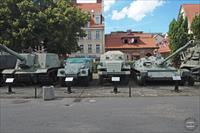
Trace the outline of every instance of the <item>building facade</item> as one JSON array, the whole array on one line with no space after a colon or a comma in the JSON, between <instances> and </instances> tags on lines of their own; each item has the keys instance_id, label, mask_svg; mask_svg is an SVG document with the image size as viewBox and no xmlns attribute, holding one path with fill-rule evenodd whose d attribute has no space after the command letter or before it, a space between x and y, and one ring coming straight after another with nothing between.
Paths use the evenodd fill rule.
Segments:
<instances>
[{"instance_id":1,"label":"building facade","mask_svg":"<svg viewBox=\"0 0 200 133\"><path fill-rule=\"evenodd\" d=\"M79 52L71 54L74 56L88 56L97 58L101 56L100 55L104 53L105 49L104 44L105 41L104 36L104 18L102 14L103 10L103 5L102 0L97 0L96 3L77 3L76 0L74 2L77 7L84 11L89 12L91 17L90 20L86 26L82 28L86 31L87 36L79 39L78 44L80 48L80 51L77 51Z\"/></svg>"},{"instance_id":2,"label":"building facade","mask_svg":"<svg viewBox=\"0 0 200 133\"><path fill-rule=\"evenodd\" d=\"M142 57L154 55L154 51L159 48L156 44L156 42L154 38L154 35L150 33L136 32L128 31L126 32L121 31L117 32L111 32L111 34L109 34L105 35L105 50L108 51L115 50L119 50L123 52L127 55L128 60L132 60L141 58Z\"/></svg>"},{"instance_id":3,"label":"building facade","mask_svg":"<svg viewBox=\"0 0 200 133\"><path fill-rule=\"evenodd\" d=\"M196 16L200 14L200 4L185 4L181 5L178 17L180 17L180 15L183 15L183 18L186 18L187 16L188 22L188 32L189 34L192 33L191 28L190 29L193 20L195 17Z\"/></svg>"}]
</instances>

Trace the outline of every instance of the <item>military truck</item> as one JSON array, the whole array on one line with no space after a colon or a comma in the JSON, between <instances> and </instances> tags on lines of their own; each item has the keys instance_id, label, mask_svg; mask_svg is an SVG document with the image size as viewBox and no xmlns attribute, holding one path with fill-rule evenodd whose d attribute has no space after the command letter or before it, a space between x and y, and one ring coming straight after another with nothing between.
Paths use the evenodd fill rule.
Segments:
<instances>
[{"instance_id":1,"label":"military truck","mask_svg":"<svg viewBox=\"0 0 200 133\"><path fill-rule=\"evenodd\" d=\"M192 76L196 82L197 81L200 82L200 41L197 41L196 45L192 47L186 48L188 49L182 52L180 58L181 56L181 63L180 68L182 72L187 71L191 72ZM184 78L183 80L185 80Z\"/></svg>"},{"instance_id":2,"label":"military truck","mask_svg":"<svg viewBox=\"0 0 200 133\"><path fill-rule=\"evenodd\" d=\"M15 68L11 69L4 69L2 72L4 80L5 80L8 78L14 78L14 82L16 83L18 82L31 83L38 84L36 83L47 84L51 84L54 82L56 82L57 78L56 73L57 75L57 71L60 67L60 62L57 54L51 53L23 53L19 54L16 52L10 49L5 46L0 44L0 49L16 57L17 59L17 61L15 65Z\"/></svg>"},{"instance_id":3,"label":"military truck","mask_svg":"<svg viewBox=\"0 0 200 133\"><path fill-rule=\"evenodd\" d=\"M7 53L0 50L0 86L4 85L3 84L3 76L2 71L5 69L10 69L14 68L17 60L17 58L9 54L7 54Z\"/></svg>"},{"instance_id":4,"label":"military truck","mask_svg":"<svg viewBox=\"0 0 200 133\"><path fill-rule=\"evenodd\" d=\"M93 71L92 66L93 60L92 58L78 57L71 57L67 58L68 59L64 61L64 68L60 68L58 71L57 76L58 77L60 78L60 82L61 86L65 86L66 84L65 80L67 79L65 78L73 78L73 83L77 83L77 82L81 83L85 86L88 86L90 81L92 80L92 75Z\"/></svg>"},{"instance_id":5,"label":"military truck","mask_svg":"<svg viewBox=\"0 0 200 133\"><path fill-rule=\"evenodd\" d=\"M135 76L134 76L139 85L145 85L146 83L146 81L155 80L164 80L173 81L173 79L175 76L179 76L181 78L181 82L179 83L188 82L189 85L194 85L194 80L190 72L186 71L178 71L172 64L167 61L172 58L188 47L195 44L194 43L193 39L191 42L190 40L187 44L180 48L175 52L171 54L171 55L164 59L161 55L146 57L140 59L136 61L135 62L132 67L133 67L133 72Z\"/></svg>"},{"instance_id":6,"label":"military truck","mask_svg":"<svg viewBox=\"0 0 200 133\"><path fill-rule=\"evenodd\" d=\"M99 78L99 83L102 84L106 81L109 82L111 82L112 77L120 77L120 82L124 84L126 84L128 83L131 71L131 67L130 66L127 62L127 56L123 53L120 51L109 51L100 56L100 62L98 66L97 67Z\"/></svg>"}]
</instances>

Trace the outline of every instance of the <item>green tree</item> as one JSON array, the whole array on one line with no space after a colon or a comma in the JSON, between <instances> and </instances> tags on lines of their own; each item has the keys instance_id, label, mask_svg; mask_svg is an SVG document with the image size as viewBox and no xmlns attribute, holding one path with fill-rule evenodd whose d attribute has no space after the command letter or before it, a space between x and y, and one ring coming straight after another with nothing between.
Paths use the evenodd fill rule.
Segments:
<instances>
[{"instance_id":1,"label":"green tree","mask_svg":"<svg viewBox=\"0 0 200 133\"><path fill-rule=\"evenodd\" d=\"M197 16L196 15L192 22L191 27L191 29L195 38L198 39L200 39L200 15Z\"/></svg>"},{"instance_id":2,"label":"green tree","mask_svg":"<svg viewBox=\"0 0 200 133\"><path fill-rule=\"evenodd\" d=\"M86 24L89 19L89 15L72 5L69 0L56 0L52 1L46 0L1 0L0 5L0 42L10 47L15 50L20 51L21 49L25 49L31 46L33 48L38 45L41 45L41 42L44 45L48 52L54 52L62 54L67 53L78 50L78 46L77 41L79 37L86 36L82 28Z\"/></svg>"},{"instance_id":3,"label":"green tree","mask_svg":"<svg viewBox=\"0 0 200 133\"><path fill-rule=\"evenodd\" d=\"M189 39L188 31L188 27L187 18L184 19L182 15L178 18L178 20L173 19L169 26L169 31L168 31L170 47L172 51L173 52L174 52L181 47L187 43ZM180 61L178 54L173 60L174 64L177 65L181 62Z\"/></svg>"}]
</instances>

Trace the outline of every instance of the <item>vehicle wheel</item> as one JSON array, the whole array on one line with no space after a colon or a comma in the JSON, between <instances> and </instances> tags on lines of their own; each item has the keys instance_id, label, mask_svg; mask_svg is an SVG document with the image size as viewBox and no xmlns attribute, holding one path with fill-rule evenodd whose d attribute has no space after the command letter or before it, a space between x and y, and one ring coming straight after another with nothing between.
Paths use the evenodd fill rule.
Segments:
<instances>
[{"instance_id":1,"label":"vehicle wheel","mask_svg":"<svg viewBox=\"0 0 200 133\"><path fill-rule=\"evenodd\" d=\"M184 86L186 81L186 79L185 78L181 78L181 82L180 80L179 85Z\"/></svg>"},{"instance_id":2,"label":"vehicle wheel","mask_svg":"<svg viewBox=\"0 0 200 133\"><path fill-rule=\"evenodd\" d=\"M189 86L193 86L194 84L194 79L191 77L189 77L188 80L188 84Z\"/></svg>"},{"instance_id":3,"label":"vehicle wheel","mask_svg":"<svg viewBox=\"0 0 200 133\"><path fill-rule=\"evenodd\" d=\"M90 76L88 76L83 79L83 84L85 87L89 86L90 78Z\"/></svg>"}]
</instances>

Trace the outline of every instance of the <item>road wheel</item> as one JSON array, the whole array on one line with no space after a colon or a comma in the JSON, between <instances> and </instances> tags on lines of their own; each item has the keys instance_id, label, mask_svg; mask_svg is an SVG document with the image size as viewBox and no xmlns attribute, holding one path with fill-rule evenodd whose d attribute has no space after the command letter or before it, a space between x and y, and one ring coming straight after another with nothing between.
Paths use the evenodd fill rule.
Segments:
<instances>
[{"instance_id":1,"label":"road wheel","mask_svg":"<svg viewBox=\"0 0 200 133\"><path fill-rule=\"evenodd\" d=\"M59 78L60 85L61 87L65 87L66 86L65 82L65 78Z\"/></svg>"},{"instance_id":2,"label":"road wheel","mask_svg":"<svg viewBox=\"0 0 200 133\"><path fill-rule=\"evenodd\" d=\"M99 84L102 85L103 85L103 77L99 75Z\"/></svg>"}]
</instances>

